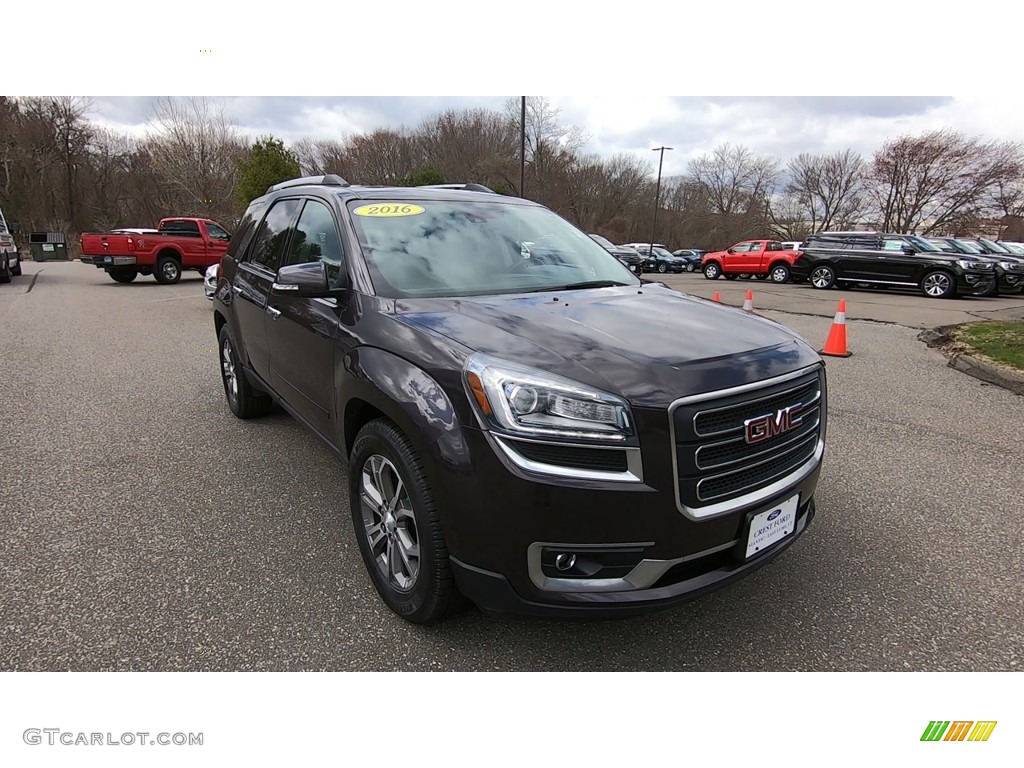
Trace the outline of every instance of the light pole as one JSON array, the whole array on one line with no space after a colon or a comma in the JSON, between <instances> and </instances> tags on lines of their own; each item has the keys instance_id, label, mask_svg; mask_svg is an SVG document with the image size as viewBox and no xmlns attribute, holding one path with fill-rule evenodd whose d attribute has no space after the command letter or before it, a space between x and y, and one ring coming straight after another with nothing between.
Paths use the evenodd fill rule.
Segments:
<instances>
[{"instance_id":1,"label":"light pole","mask_svg":"<svg viewBox=\"0 0 1024 768\"><path fill-rule=\"evenodd\" d=\"M673 150L673 148L662 146L651 150L660 152L654 209L654 212L649 257L654 258L653 247L656 237L657 216L660 196L660 185L664 152Z\"/></svg>"},{"instance_id":2,"label":"light pole","mask_svg":"<svg viewBox=\"0 0 1024 768\"><path fill-rule=\"evenodd\" d=\"M525 128L526 114L526 96L521 96L521 114L520 129L521 147L520 158L521 162L520 177L520 197L524 198L525 168L525 140L526 132Z\"/></svg>"}]
</instances>

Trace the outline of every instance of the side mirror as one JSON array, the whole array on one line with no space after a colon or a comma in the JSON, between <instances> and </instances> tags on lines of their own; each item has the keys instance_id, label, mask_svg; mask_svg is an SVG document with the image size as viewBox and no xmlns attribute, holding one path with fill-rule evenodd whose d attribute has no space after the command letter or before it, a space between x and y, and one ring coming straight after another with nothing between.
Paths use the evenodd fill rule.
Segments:
<instances>
[{"instance_id":1,"label":"side mirror","mask_svg":"<svg viewBox=\"0 0 1024 768\"><path fill-rule=\"evenodd\" d=\"M902 250L904 254L909 255L913 255L917 253L916 249L909 245L903 245Z\"/></svg>"},{"instance_id":2,"label":"side mirror","mask_svg":"<svg viewBox=\"0 0 1024 768\"><path fill-rule=\"evenodd\" d=\"M733 248L729 248L727 251L727 253L732 254L736 253L735 252Z\"/></svg>"},{"instance_id":3,"label":"side mirror","mask_svg":"<svg viewBox=\"0 0 1024 768\"><path fill-rule=\"evenodd\" d=\"M285 266L280 269L272 286L272 290L275 294L309 298L327 297L333 293L330 289L326 266L323 261L312 262Z\"/></svg>"}]
</instances>

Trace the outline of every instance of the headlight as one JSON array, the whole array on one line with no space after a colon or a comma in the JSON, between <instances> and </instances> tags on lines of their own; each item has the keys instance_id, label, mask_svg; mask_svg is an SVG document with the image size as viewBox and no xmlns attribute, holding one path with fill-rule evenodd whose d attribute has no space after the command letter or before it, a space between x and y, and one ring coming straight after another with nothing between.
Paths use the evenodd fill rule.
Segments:
<instances>
[{"instance_id":1,"label":"headlight","mask_svg":"<svg viewBox=\"0 0 1024 768\"><path fill-rule=\"evenodd\" d=\"M957 263L963 270L989 270L993 268L990 262L982 262L967 260L958 260Z\"/></svg>"},{"instance_id":2,"label":"headlight","mask_svg":"<svg viewBox=\"0 0 1024 768\"><path fill-rule=\"evenodd\" d=\"M580 383L535 369L483 355L477 354L470 357L465 366L465 382L471 399L484 421L495 430L523 436L587 439L621 443L633 435L633 426L628 404L623 399Z\"/></svg>"},{"instance_id":3,"label":"headlight","mask_svg":"<svg viewBox=\"0 0 1024 768\"><path fill-rule=\"evenodd\" d=\"M999 264L1004 270L1008 270L1012 271L1018 269L1018 264L1014 262L1003 261Z\"/></svg>"}]
</instances>

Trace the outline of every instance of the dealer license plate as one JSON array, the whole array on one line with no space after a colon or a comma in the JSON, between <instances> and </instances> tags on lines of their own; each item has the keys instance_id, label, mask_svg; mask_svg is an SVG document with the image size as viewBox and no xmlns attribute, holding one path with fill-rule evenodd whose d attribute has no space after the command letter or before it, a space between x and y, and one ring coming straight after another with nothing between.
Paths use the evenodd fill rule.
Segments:
<instances>
[{"instance_id":1,"label":"dealer license plate","mask_svg":"<svg viewBox=\"0 0 1024 768\"><path fill-rule=\"evenodd\" d=\"M782 502L777 506L751 517L745 556L749 558L758 554L794 532L799 501L799 494Z\"/></svg>"}]
</instances>

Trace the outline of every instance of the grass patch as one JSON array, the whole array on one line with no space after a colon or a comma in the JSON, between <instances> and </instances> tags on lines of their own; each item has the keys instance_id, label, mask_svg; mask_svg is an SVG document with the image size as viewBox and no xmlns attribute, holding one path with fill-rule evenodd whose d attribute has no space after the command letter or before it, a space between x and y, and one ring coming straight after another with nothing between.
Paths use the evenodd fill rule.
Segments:
<instances>
[{"instance_id":1,"label":"grass patch","mask_svg":"<svg viewBox=\"0 0 1024 768\"><path fill-rule=\"evenodd\" d=\"M1024 321L997 321L972 324L961 328L956 334L956 340L967 347L969 351L1024 372Z\"/></svg>"}]
</instances>

